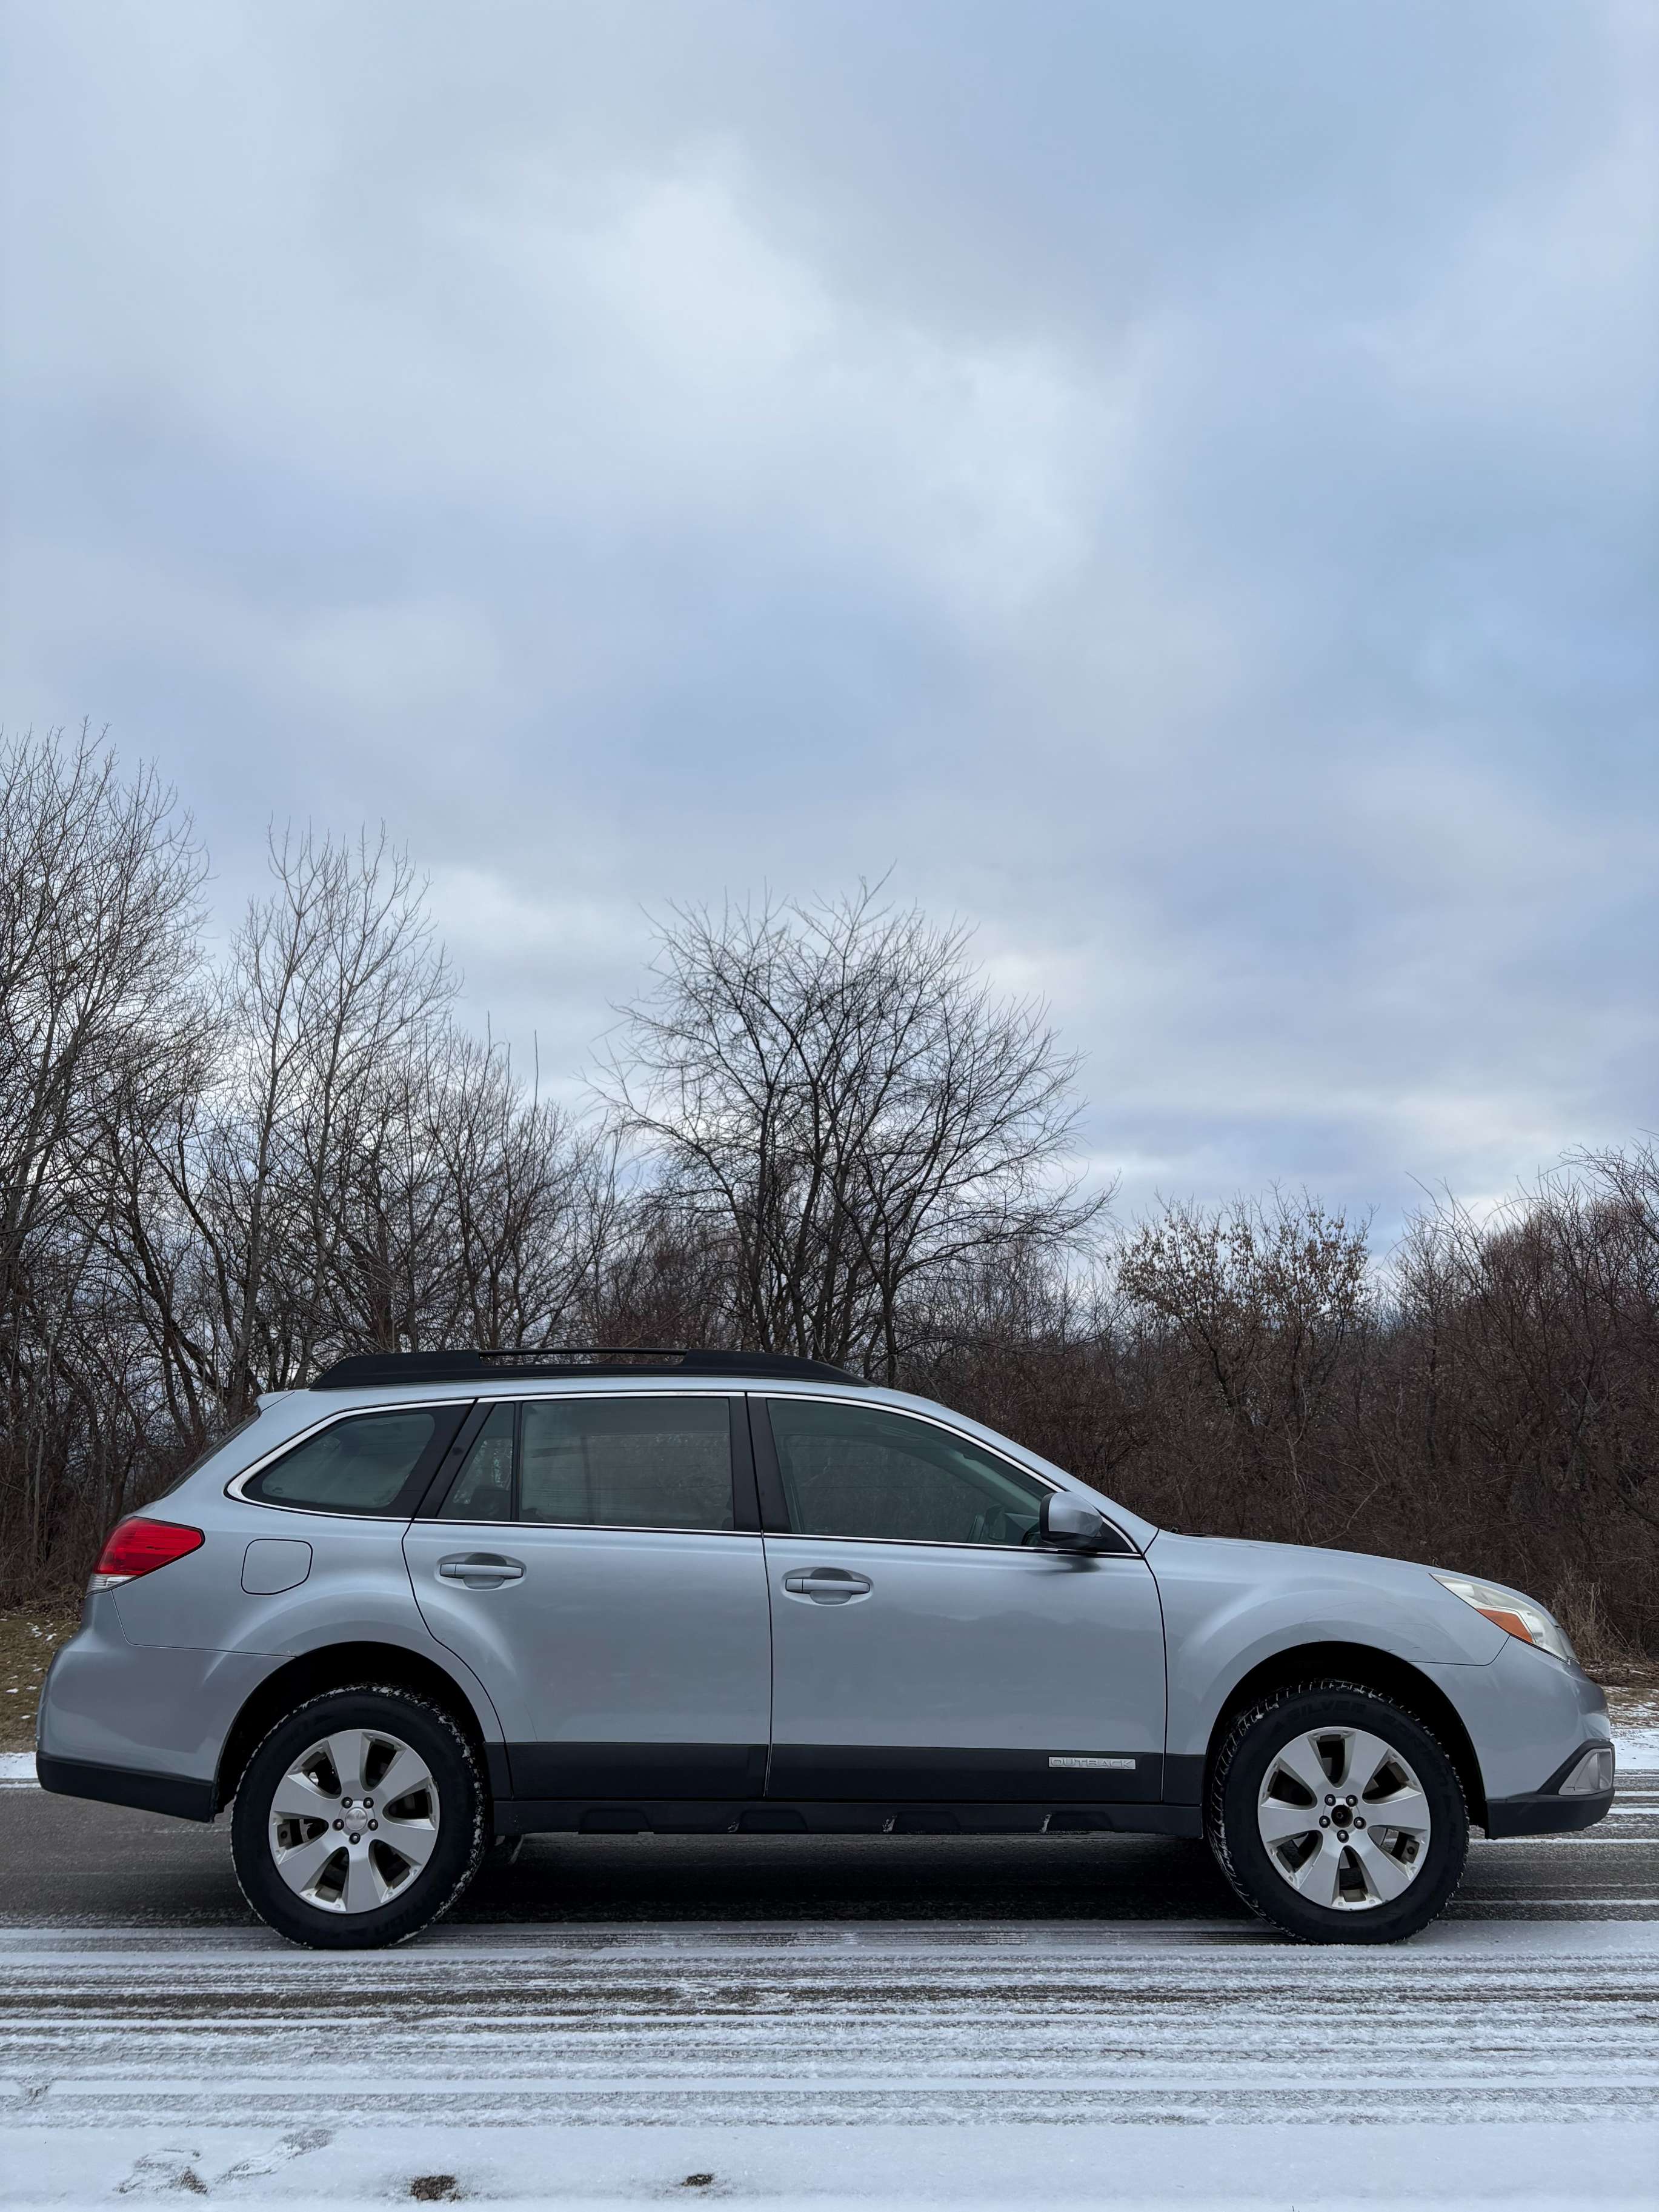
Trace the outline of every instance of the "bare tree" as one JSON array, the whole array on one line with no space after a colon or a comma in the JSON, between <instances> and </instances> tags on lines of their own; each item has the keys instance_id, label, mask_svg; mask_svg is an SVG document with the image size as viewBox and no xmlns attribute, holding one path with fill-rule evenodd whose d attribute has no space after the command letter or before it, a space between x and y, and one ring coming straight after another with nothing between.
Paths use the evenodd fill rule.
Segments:
<instances>
[{"instance_id":1,"label":"bare tree","mask_svg":"<svg viewBox=\"0 0 1659 2212\"><path fill-rule=\"evenodd\" d=\"M49 1231L67 1209L101 1127L109 1095L121 1085L147 1085L167 1059L176 1001L195 960L203 862L186 818L175 815L173 796L147 766L123 782L113 753L98 749L84 729L77 739L22 738L0 750L0 1314L10 1310L31 1240Z\"/></svg>"},{"instance_id":2,"label":"bare tree","mask_svg":"<svg viewBox=\"0 0 1659 2212\"><path fill-rule=\"evenodd\" d=\"M613 1141L520 1090L506 1048L472 1039L445 1023L390 1069L349 1167L340 1247L329 1278L333 1291L331 1340L373 1348L406 1349L453 1343L531 1350L580 1328L578 1317L591 1307L605 1249L616 1231L617 1209Z\"/></svg>"},{"instance_id":3,"label":"bare tree","mask_svg":"<svg viewBox=\"0 0 1659 2212\"><path fill-rule=\"evenodd\" d=\"M548 1342L590 1298L616 1211L613 1142L523 1093L504 1049L470 1039L452 1020L453 979L431 934L411 864L382 841L347 846L308 839L272 845L273 894L253 903L203 1015L197 1072L167 1125L132 1124L116 1155L108 1251L150 1334L171 1421L193 1442L241 1415L258 1391L291 1386L340 1352Z\"/></svg>"},{"instance_id":4,"label":"bare tree","mask_svg":"<svg viewBox=\"0 0 1659 2212\"><path fill-rule=\"evenodd\" d=\"M308 1372L329 1328L331 1286L349 1223L352 1182L383 1118L386 1096L447 1011L454 987L422 909L422 887L406 856L380 842L343 845L307 836L271 842L272 893L251 903L226 972L205 993L206 1066L165 1131L144 1131L121 1182L125 1204L117 1249L126 1259L134 1291L150 1304L181 1416L196 1431L242 1417L260 1389L289 1387Z\"/></svg>"},{"instance_id":5,"label":"bare tree","mask_svg":"<svg viewBox=\"0 0 1659 2212\"><path fill-rule=\"evenodd\" d=\"M1127 1302L1158 1322L1183 1355L1191 1378L1181 1396L1211 1429L1225 1434L1225 1457L1236 1478L1232 1506L1239 1522L1267 1506L1276 1522L1301 1540L1313 1532L1322 1471L1313 1454L1333 1413L1332 1395L1349 1348L1376 1321L1368 1269L1366 1231L1307 1198L1292 1204L1276 1194L1269 1206L1241 1201L1228 1208L1205 1210L1173 1203L1127 1240L1119 1259L1118 1280Z\"/></svg>"},{"instance_id":6,"label":"bare tree","mask_svg":"<svg viewBox=\"0 0 1659 2212\"><path fill-rule=\"evenodd\" d=\"M0 1523L5 1543L35 1559L50 1541L64 1486L80 1478L101 1488L125 1448L112 1374L124 1366L125 1346L75 1326L76 1313L101 1290L83 1229L100 1212L100 1140L112 1115L155 1111L176 1084L173 1048L196 949L203 859L171 793L148 767L124 778L114 757L82 730L77 738L25 736L0 747Z\"/></svg>"},{"instance_id":7,"label":"bare tree","mask_svg":"<svg viewBox=\"0 0 1659 2212\"><path fill-rule=\"evenodd\" d=\"M969 962L966 931L885 907L868 888L846 902L677 911L659 933L656 989L630 1007L607 1065L604 1091L628 1136L648 1149L652 1202L730 1254L731 1327L750 1346L823 1358L895 1376L930 1283L1000 1249L1079 1244L1104 1201L1084 1194L1065 1164L1075 1120L1075 1060L1060 1052L1039 1005L997 1002Z\"/></svg>"},{"instance_id":8,"label":"bare tree","mask_svg":"<svg viewBox=\"0 0 1659 2212\"><path fill-rule=\"evenodd\" d=\"M1584 1589L1647 1587L1646 1616L1659 1620L1651 1594L1659 1553L1659 1247L1653 1234L1652 1157L1647 1149L1582 1158L1578 1171L1551 1174L1484 1220L1446 1198L1412 1224L1396 1269L1401 1336L1415 1348L1418 1419L1413 1459L1432 1484L1442 1519L1502 1547L1514 1576L1573 1577Z\"/></svg>"}]
</instances>

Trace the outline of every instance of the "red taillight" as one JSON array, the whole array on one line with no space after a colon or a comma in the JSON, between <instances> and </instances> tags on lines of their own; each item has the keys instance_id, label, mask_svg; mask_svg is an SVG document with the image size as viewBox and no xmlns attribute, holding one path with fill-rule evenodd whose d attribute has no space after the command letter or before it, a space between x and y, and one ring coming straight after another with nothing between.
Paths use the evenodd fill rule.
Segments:
<instances>
[{"instance_id":1,"label":"red taillight","mask_svg":"<svg viewBox=\"0 0 1659 2212\"><path fill-rule=\"evenodd\" d=\"M204 1542L204 1532L193 1528L136 1516L119 1522L106 1539L89 1582L90 1589L100 1590L145 1575L198 1548Z\"/></svg>"}]
</instances>

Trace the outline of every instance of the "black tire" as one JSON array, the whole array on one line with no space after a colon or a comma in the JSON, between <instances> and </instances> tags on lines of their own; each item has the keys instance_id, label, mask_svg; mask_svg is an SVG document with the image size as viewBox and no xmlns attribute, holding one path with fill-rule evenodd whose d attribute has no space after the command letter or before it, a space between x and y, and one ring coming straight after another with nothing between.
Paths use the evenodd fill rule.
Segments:
<instances>
[{"instance_id":1,"label":"black tire","mask_svg":"<svg viewBox=\"0 0 1659 2212\"><path fill-rule=\"evenodd\" d=\"M485 1850L490 1828L489 1796L473 1746L450 1715L433 1702L399 1687L364 1684L327 1692L308 1700L273 1728L252 1753L237 1790L232 1826L233 1853L239 1883L251 1907L268 1925L294 1942L319 1948L377 1948L404 1942L435 1921L454 1903L473 1878ZM273 1798L293 1765L323 1737L349 1730L380 1732L408 1747L422 1763L436 1795L435 1835L429 1856L387 1902L372 1909L349 1912L307 1900L278 1872L272 1829Z\"/></svg>"},{"instance_id":2,"label":"black tire","mask_svg":"<svg viewBox=\"0 0 1659 2212\"><path fill-rule=\"evenodd\" d=\"M1352 1944L1394 1942L1417 1934L1443 1911L1461 1881L1468 1850L1469 1818L1455 1764L1422 1719L1360 1685L1329 1680L1283 1689L1237 1716L1214 1760L1206 1792L1206 1833L1216 1858L1237 1893L1251 1910L1303 1942ZM1365 1905L1329 1907L1304 1896L1275 1860L1261 1834L1257 1806L1271 1769L1288 1746L1322 1730L1364 1730L1392 1747L1415 1777L1429 1808L1430 1830L1404 1890L1393 1899ZM1310 1807L1310 1820L1331 1827L1320 1803ZM1352 1894L1364 1887L1364 1875L1356 1875Z\"/></svg>"}]
</instances>

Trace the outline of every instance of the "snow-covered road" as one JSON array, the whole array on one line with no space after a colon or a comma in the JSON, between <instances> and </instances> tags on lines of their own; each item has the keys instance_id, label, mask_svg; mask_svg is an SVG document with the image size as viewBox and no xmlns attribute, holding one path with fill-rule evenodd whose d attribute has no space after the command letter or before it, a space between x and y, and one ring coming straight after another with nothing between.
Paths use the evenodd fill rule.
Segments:
<instances>
[{"instance_id":1,"label":"snow-covered road","mask_svg":"<svg viewBox=\"0 0 1659 2212\"><path fill-rule=\"evenodd\" d=\"M253 1932L9 1931L0 1935L0 2098L8 2203L81 2203L151 2193L305 2202L410 2201L413 2185L562 2203L720 2196L744 2202L1147 2202L1554 2203L1659 2202L1659 1920L1554 1923L1449 1921L1405 1949L1335 1954L1300 1949L1239 1923L1179 1924L586 1927L577 1931L451 1929L398 1953L345 1960L298 1953Z\"/></svg>"},{"instance_id":2,"label":"snow-covered road","mask_svg":"<svg viewBox=\"0 0 1659 2212\"><path fill-rule=\"evenodd\" d=\"M173 2120L222 2124L589 2123L593 2121L950 2124L1068 2120L1603 2118L1659 2106L1659 2048L1651 2033L1659 1962L1659 1922L1538 1927L1447 1923L1407 1948L1334 1954L1296 1948L1249 1928L712 1928L438 1934L418 1948L348 1960L276 1948L261 1937L0 1935L11 2023L0 2039L0 2087L12 2121L126 2129L163 2106Z\"/></svg>"}]
</instances>

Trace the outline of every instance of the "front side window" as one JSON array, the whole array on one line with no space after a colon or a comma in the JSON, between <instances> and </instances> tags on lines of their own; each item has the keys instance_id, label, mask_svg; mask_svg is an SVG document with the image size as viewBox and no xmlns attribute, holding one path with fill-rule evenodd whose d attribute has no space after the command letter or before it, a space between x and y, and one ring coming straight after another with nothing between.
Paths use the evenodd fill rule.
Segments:
<instances>
[{"instance_id":1,"label":"front side window","mask_svg":"<svg viewBox=\"0 0 1659 2212\"><path fill-rule=\"evenodd\" d=\"M960 1545L1024 1546L1036 1543L1045 1485L991 1453L930 1423L872 1407L813 1400L770 1400L768 1410L793 1534Z\"/></svg>"},{"instance_id":2,"label":"front side window","mask_svg":"<svg viewBox=\"0 0 1659 2212\"><path fill-rule=\"evenodd\" d=\"M656 1395L637 1398L559 1398L495 1407L466 1455L440 1511L444 1519L507 1520L574 1526L727 1531L734 1528L729 1412L726 1399Z\"/></svg>"},{"instance_id":3,"label":"front side window","mask_svg":"<svg viewBox=\"0 0 1659 2212\"><path fill-rule=\"evenodd\" d=\"M243 1487L242 1497L254 1501L335 1513L384 1514L392 1511L434 1440L441 1416L453 1422L453 1410L433 1408L367 1413L334 1422L258 1473Z\"/></svg>"}]
</instances>

